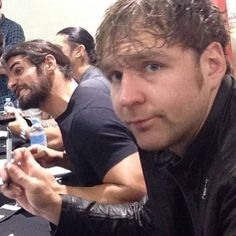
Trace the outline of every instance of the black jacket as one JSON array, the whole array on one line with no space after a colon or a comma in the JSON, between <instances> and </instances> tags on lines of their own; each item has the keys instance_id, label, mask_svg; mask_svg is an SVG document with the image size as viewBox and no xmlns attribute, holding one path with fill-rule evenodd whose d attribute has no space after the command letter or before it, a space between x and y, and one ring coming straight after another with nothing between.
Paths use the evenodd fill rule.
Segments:
<instances>
[{"instance_id":1,"label":"black jacket","mask_svg":"<svg viewBox=\"0 0 236 236\"><path fill-rule=\"evenodd\" d=\"M207 120L198 135L188 149L184 157L180 158L167 151L155 153L140 151L142 165L147 186L148 196L140 202L120 205L110 205L100 204L83 200L77 197L67 196L62 196L63 200L62 212L58 228L54 231L55 235L71 236L82 235L110 235L134 236L143 235L178 236L183 235L189 236L194 235L214 236L221 235L229 236L236 235L236 91L235 80L229 76L225 76L213 106Z\"/></svg>"}]
</instances>

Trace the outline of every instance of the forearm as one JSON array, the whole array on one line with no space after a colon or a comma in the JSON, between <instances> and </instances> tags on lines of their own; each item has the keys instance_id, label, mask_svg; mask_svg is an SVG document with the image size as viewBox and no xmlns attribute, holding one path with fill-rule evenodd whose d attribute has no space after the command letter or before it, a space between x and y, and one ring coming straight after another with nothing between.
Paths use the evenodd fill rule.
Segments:
<instances>
[{"instance_id":1,"label":"forearm","mask_svg":"<svg viewBox=\"0 0 236 236\"><path fill-rule=\"evenodd\" d=\"M58 126L56 127L49 127L45 128L45 132L47 137L47 143L48 147L56 150L60 150L60 151L64 150L63 140L62 139L61 133L59 128Z\"/></svg>"},{"instance_id":2,"label":"forearm","mask_svg":"<svg viewBox=\"0 0 236 236\"><path fill-rule=\"evenodd\" d=\"M140 190L141 189L136 189L130 186L111 184L103 184L99 185L90 187L75 187L63 185L60 185L56 187L55 191L60 194L65 194L77 196L81 197L81 198L102 203L113 203L132 202L137 201L142 199L142 198L145 194L145 192Z\"/></svg>"},{"instance_id":3,"label":"forearm","mask_svg":"<svg viewBox=\"0 0 236 236\"><path fill-rule=\"evenodd\" d=\"M64 235L94 235L98 236L100 235L104 236L109 235L120 235L124 236L135 235L148 235L147 231L150 226L150 217L144 206L148 198L145 198L141 201L128 204L118 204L114 205L108 204L99 204L91 201L87 201L77 197L62 195L62 208L61 215L59 223L55 236Z\"/></svg>"},{"instance_id":4,"label":"forearm","mask_svg":"<svg viewBox=\"0 0 236 236\"><path fill-rule=\"evenodd\" d=\"M64 150L64 146L63 143L62 138L59 127L55 126L57 127L47 127L45 128L45 132L47 139L47 146L52 149L60 151ZM11 128L15 134L19 135L24 134L25 136L25 138L29 139L30 137L30 125L29 127L26 123L24 126L19 126L13 127Z\"/></svg>"}]
</instances>

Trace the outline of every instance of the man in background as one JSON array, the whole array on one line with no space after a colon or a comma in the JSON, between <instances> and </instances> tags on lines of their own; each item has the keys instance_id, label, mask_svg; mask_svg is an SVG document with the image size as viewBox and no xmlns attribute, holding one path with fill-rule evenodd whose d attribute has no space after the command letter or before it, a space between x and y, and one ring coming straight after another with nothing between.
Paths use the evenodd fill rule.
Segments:
<instances>
[{"instance_id":1,"label":"man in background","mask_svg":"<svg viewBox=\"0 0 236 236\"><path fill-rule=\"evenodd\" d=\"M4 14L2 14L2 0L0 0L0 30L3 35L4 41L4 46L3 50L4 50L12 45L16 43L23 42L25 39L24 33L22 27L17 23L7 18L6 18ZM3 106L5 101L5 98L10 97L12 101L16 101L16 98L9 88L8 90L7 83L7 76L4 69L0 63L0 110L3 110Z\"/></svg>"},{"instance_id":2,"label":"man in background","mask_svg":"<svg viewBox=\"0 0 236 236\"><path fill-rule=\"evenodd\" d=\"M71 169L76 175L73 182L73 186L54 184L55 188L58 193L65 194L76 195L101 202L127 202L141 199L146 192L145 185L139 158L137 147L130 132L117 117L114 112L108 87L104 86L103 81L107 82L102 73L99 74L99 79L92 76L87 78L90 83L85 86L81 86L74 80L74 76L69 59L64 55L60 48L49 42L41 40L34 40L18 44L9 49L3 57L9 56L8 60L12 62L11 69L7 71L9 78L8 85L15 93L19 101L19 105L22 109L39 108L43 111L51 115L57 122L62 134L65 152L52 150L44 147L42 151L37 149L32 151L42 155L40 159L40 163L45 166L54 165L66 166L68 159L70 165L66 167ZM94 85L98 80L98 86Z\"/></svg>"}]
</instances>

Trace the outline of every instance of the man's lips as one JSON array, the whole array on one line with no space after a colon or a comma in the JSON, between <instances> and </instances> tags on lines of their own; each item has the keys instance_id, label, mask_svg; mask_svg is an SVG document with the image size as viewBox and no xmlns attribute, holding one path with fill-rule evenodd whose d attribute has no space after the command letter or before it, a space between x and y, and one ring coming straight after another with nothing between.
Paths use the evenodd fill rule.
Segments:
<instances>
[{"instance_id":1,"label":"man's lips","mask_svg":"<svg viewBox=\"0 0 236 236\"><path fill-rule=\"evenodd\" d=\"M146 129L150 127L151 126L153 122L153 118L143 118L139 119L131 120L127 122L124 123L128 124L126 125L132 128L139 129Z\"/></svg>"},{"instance_id":2,"label":"man's lips","mask_svg":"<svg viewBox=\"0 0 236 236\"><path fill-rule=\"evenodd\" d=\"M21 92L25 89L23 88L18 88L14 90L15 95L19 98L21 94Z\"/></svg>"}]
</instances>

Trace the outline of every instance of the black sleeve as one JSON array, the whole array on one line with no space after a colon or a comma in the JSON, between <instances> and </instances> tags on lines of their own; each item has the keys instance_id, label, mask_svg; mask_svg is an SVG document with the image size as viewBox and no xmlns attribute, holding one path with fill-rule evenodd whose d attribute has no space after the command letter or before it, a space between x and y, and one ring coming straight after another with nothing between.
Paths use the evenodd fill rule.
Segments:
<instances>
[{"instance_id":1,"label":"black sleeve","mask_svg":"<svg viewBox=\"0 0 236 236\"><path fill-rule=\"evenodd\" d=\"M138 236L155 235L154 229L152 226L150 213L148 210L147 202L147 197L144 197L142 201L138 202L123 204L99 204L95 202L84 200L80 198L66 195L62 195L62 210L60 220L58 227L54 226L54 230L51 234L55 236L84 235L93 236L93 235L100 236L132 236Z\"/></svg>"},{"instance_id":2,"label":"black sleeve","mask_svg":"<svg viewBox=\"0 0 236 236\"><path fill-rule=\"evenodd\" d=\"M99 108L94 109L88 109L84 110L78 114L74 119L73 126L73 130L77 130L76 131L73 138L76 144L75 147L77 149L77 153L83 154L91 167L99 178L101 182L105 174L114 166L128 156L138 151L133 137L126 127L120 121L115 114L113 110L109 109ZM76 122L77 119L80 122Z\"/></svg>"}]
</instances>

